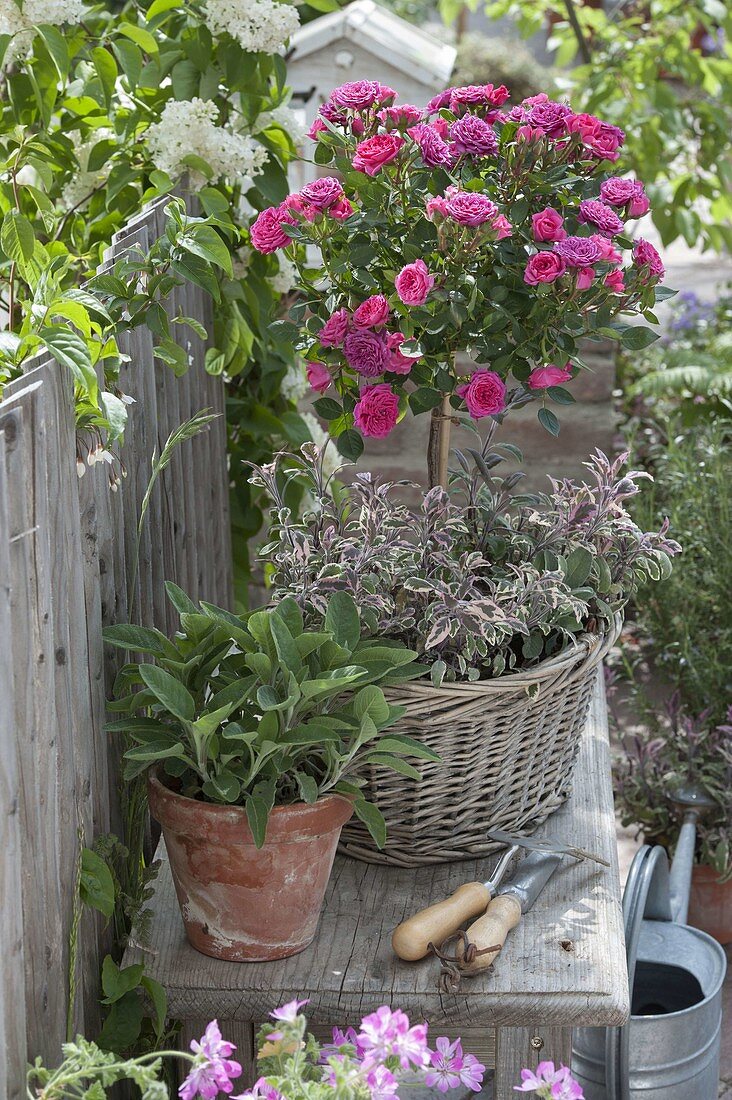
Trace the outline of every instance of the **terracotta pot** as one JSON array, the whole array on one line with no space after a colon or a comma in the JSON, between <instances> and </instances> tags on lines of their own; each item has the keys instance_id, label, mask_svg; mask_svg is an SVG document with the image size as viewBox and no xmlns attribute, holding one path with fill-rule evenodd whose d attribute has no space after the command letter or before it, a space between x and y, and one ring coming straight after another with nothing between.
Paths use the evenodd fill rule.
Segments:
<instances>
[{"instance_id":1,"label":"terracotta pot","mask_svg":"<svg viewBox=\"0 0 732 1100\"><path fill-rule=\"evenodd\" d=\"M161 824L188 939L192 946L208 956L235 961L264 961L287 957L305 949L314 937L342 826L353 815L352 803L340 796L327 796L310 805L302 803L272 809L264 847L256 849L243 807L207 804L177 794L162 782L159 773L151 772L149 779L150 811Z\"/></svg>"},{"instance_id":2,"label":"terracotta pot","mask_svg":"<svg viewBox=\"0 0 732 1100\"><path fill-rule=\"evenodd\" d=\"M732 880L720 884L718 872L705 865L695 865L693 869L688 919L688 923L701 930L706 932L723 945L732 943Z\"/></svg>"}]
</instances>

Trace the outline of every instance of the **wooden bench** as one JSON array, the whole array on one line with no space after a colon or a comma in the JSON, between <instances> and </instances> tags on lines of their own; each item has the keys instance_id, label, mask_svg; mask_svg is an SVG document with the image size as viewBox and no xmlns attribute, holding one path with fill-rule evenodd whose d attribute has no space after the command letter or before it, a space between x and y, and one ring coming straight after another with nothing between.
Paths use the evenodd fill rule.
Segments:
<instances>
[{"instance_id":1,"label":"wooden bench","mask_svg":"<svg viewBox=\"0 0 732 1100\"><path fill-rule=\"evenodd\" d=\"M217 1017L224 1035L237 1044L246 1071L252 1072L253 1035L272 1008L296 997L310 997L307 1014L314 1031L358 1022L362 1015L385 1003L405 1010L413 1020L429 1020L431 1034L461 1034L466 1048L495 1069L494 1100L508 1100L522 1068L546 1058L569 1064L572 1028L581 1025L618 1025L627 1019L629 1005L604 692L599 678L569 800L535 835L558 838L608 859L610 868L566 859L508 941L492 972L463 982L457 995L439 992L437 960L406 964L394 957L389 943L392 930L407 915L474 879L485 879L494 860L468 861L413 870L379 867L340 857L336 858L317 937L305 952L277 963L240 964L214 960L196 952L186 941L163 844L158 853L163 862L151 906L154 912L150 953L130 948L124 962L145 961L148 972L167 988L170 1016L183 1021L182 1042L201 1034L209 1018Z\"/></svg>"}]
</instances>

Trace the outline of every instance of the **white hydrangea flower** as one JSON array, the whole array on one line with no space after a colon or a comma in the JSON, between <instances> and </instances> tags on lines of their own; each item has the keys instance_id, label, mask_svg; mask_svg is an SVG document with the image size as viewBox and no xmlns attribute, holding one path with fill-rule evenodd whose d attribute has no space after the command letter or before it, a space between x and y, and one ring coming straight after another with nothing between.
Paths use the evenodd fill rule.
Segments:
<instances>
[{"instance_id":1,"label":"white hydrangea flower","mask_svg":"<svg viewBox=\"0 0 732 1100\"><path fill-rule=\"evenodd\" d=\"M172 177L180 176L186 169L183 160L193 153L210 165L216 180L225 177L237 180L245 190L252 186L253 178L261 172L268 155L266 150L249 136L240 134L218 125L219 109L213 101L196 98L189 101L171 100L166 103L159 122L148 127L147 138L151 158L157 167ZM191 185L196 190L208 182L202 173L189 170Z\"/></svg>"},{"instance_id":2,"label":"white hydrangea flower","mask_svg":"<svg viewBox=\"0 0 732 1100\"><path fill-rule=\"evenodd\" d=\"M78 23L87 15L87 10L82 0L25 0L22 12L15 0L0 0L0 35L10 35L13 40L8 49L3 63L3 68L29 52L34 38L33 27L44 24L57 26L66 23Z\"/></svg>"},{"instance_id":3,"label":"white hydrangea flower","mask_svg":"<svg viewBox=\"0 0 732 1100\"><path fill-rule=\"evenodd\" d=\"M284 255L278 256L279 268L277 274L268 278L268 281L275 293L283 295L288 293L298 284L298 270L294 262Z\"/></svg>"},{"instance_id":4,"label":"white hydrangea flower","mask_svg":"<svg viewBox=\"0 0 732 1100\"><path fill-rule=\"evenodd\" d=\"M237 40L243 49L250 52L276 53L300 25L299 13L291 4L274 0L206 0L203 15L212 34L219 35L227 33Z\"/></svg>"},{"instance_id":5,"label":"white hydrangea flower","mask_svg":"<svg viewBox=\"0 0 732 1100\"><path fill-rule=\"evenodd\" d=\"M313 414L309 412L301 414L308 428L312 440L321 451L323 458L323 470L326 478L335 474L342 464L343 460L339 455L335 445L330 437Z\"/></svg>"},{"instance_id":6,"label":"white hydrangea flower","mask_svg":"<svg viewBox=\"0 0 732 1100\"><path fill-rule=\"evenodd\" d=\"M278 125L288 134L295 145L302 143L306 137L307 129L302 117L287 104L283 104L269 111L264 112L257 118L257 133L274 123Z\"/></svg>"},{"instance_id":7,"label":"white hydrangea flower","mask_svg":"<svg viewBox=\"0 0 732 1100\"><path fill-rule=\"evenodd\" d=\"M88 198L97 186L105 182L111 170L112 164L108 161L95 171L89 171L88 164L90 154L95 145L100 141L114 138L114 132L107 128L100 128L92 133L88 138L83 139L77 130L70 135L79 169L76 175L64 186L61 198L61 205L68 210L82 205L84 200Z\"/></svg>"},{"instance_id":8,"label":"white hydrangea flower","mask_svg":"<svg viewBox=\"0 0 732 1100\"><path fill-rule=\"evenodd\" d=\"M280 390L283 397L296 405L305 395L308 389L307 378L303 362L299 359L289 365L286 373L281 383Z\"/></svg>"}]
</instances>

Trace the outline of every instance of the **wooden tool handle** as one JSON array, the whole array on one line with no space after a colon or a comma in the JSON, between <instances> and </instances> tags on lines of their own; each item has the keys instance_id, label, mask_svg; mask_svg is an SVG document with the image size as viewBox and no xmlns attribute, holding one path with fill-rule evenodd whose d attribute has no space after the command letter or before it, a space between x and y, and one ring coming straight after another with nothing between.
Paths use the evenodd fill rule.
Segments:
<instances>
[{"instance_id":1,"label":"wooden tool handle","mask_svg":"<svg viewBox=\"0 0 732 1100\"><path fill-rule=\"evenodd\" d=\"M520 902L510 894L498 896L491 901L484 915L467 928L468 939L475 947L477 951L482 951L490 947L496 946L497 950L477 955L465 969L472 973L487 969L496 958L509 932L518 925L522 915Z\"/></svg>"},{"instance_id":2,"label":"wooden tool handle","mask_svg":"<svg viewBox=\"0 0 732 1100\"><path fill-rule=\"evenodd\" d=\"M400 924L394 932L392 938L393 949L399 958L408 961L415 961L425 957L429 952L429 946L431 942L437 946L458 929L463 922L484 912L491 898L488 888L481 882L473 882L462 885L448 898L421 911Z\"/></svg>"}]
</instances>

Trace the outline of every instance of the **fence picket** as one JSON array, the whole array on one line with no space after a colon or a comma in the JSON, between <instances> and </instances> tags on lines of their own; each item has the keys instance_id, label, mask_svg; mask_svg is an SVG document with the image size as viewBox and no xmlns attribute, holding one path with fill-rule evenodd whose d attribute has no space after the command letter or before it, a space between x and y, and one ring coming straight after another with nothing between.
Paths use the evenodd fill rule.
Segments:
<instances>
[{"instance_id":1,"label":"fence picket","mask_svg":"<svg viewBox=\"0 0 732 1100\"><path fill-rule=\"evenodd\" d=\"M0 996L0 1100L19 1100L25 1095L24 1064L39 1055L50 1065L57 1063L66 1034L69 987L69 939L73 922L80 827L87 846L101 833L121 830L119 748L104 732L106 700L125 655L102 644L103 625L133 620L168 631L175 621L162 594L165 578L207 598L228 606L232 584L228 523L225 421L220 417L205 434L181 445L152 493L147 520L143 525L137 578L133 584L138 518L151 471L152 452L159 454L170 432L204 406L224 411L223 382L204 373L204 342L183 326L176 326L176 336L191 347L192 365L182 380L153 358L152 337L144 326L126 334L120 342L131 360L121 368L120 389L134 397L121 456L128 473L114 493L104 464L88 467L80 480L76 468L74 415L69 375L53 360L37 357L23 377L6 386L0 406L0 635L9 640L0 672L0 889L4 898L4 962ZM75 978L79 993L74 1025L93 1034L98 1024L99 959L106 946L98 917L83 913ZM105 268L137 241L145 248L163 232L165 199L154 203L117 235L105 258ZM183 313L210 325L211 310L202 291L178 288L166 304L170 317Z\"/></svg>"}]
</instances>

